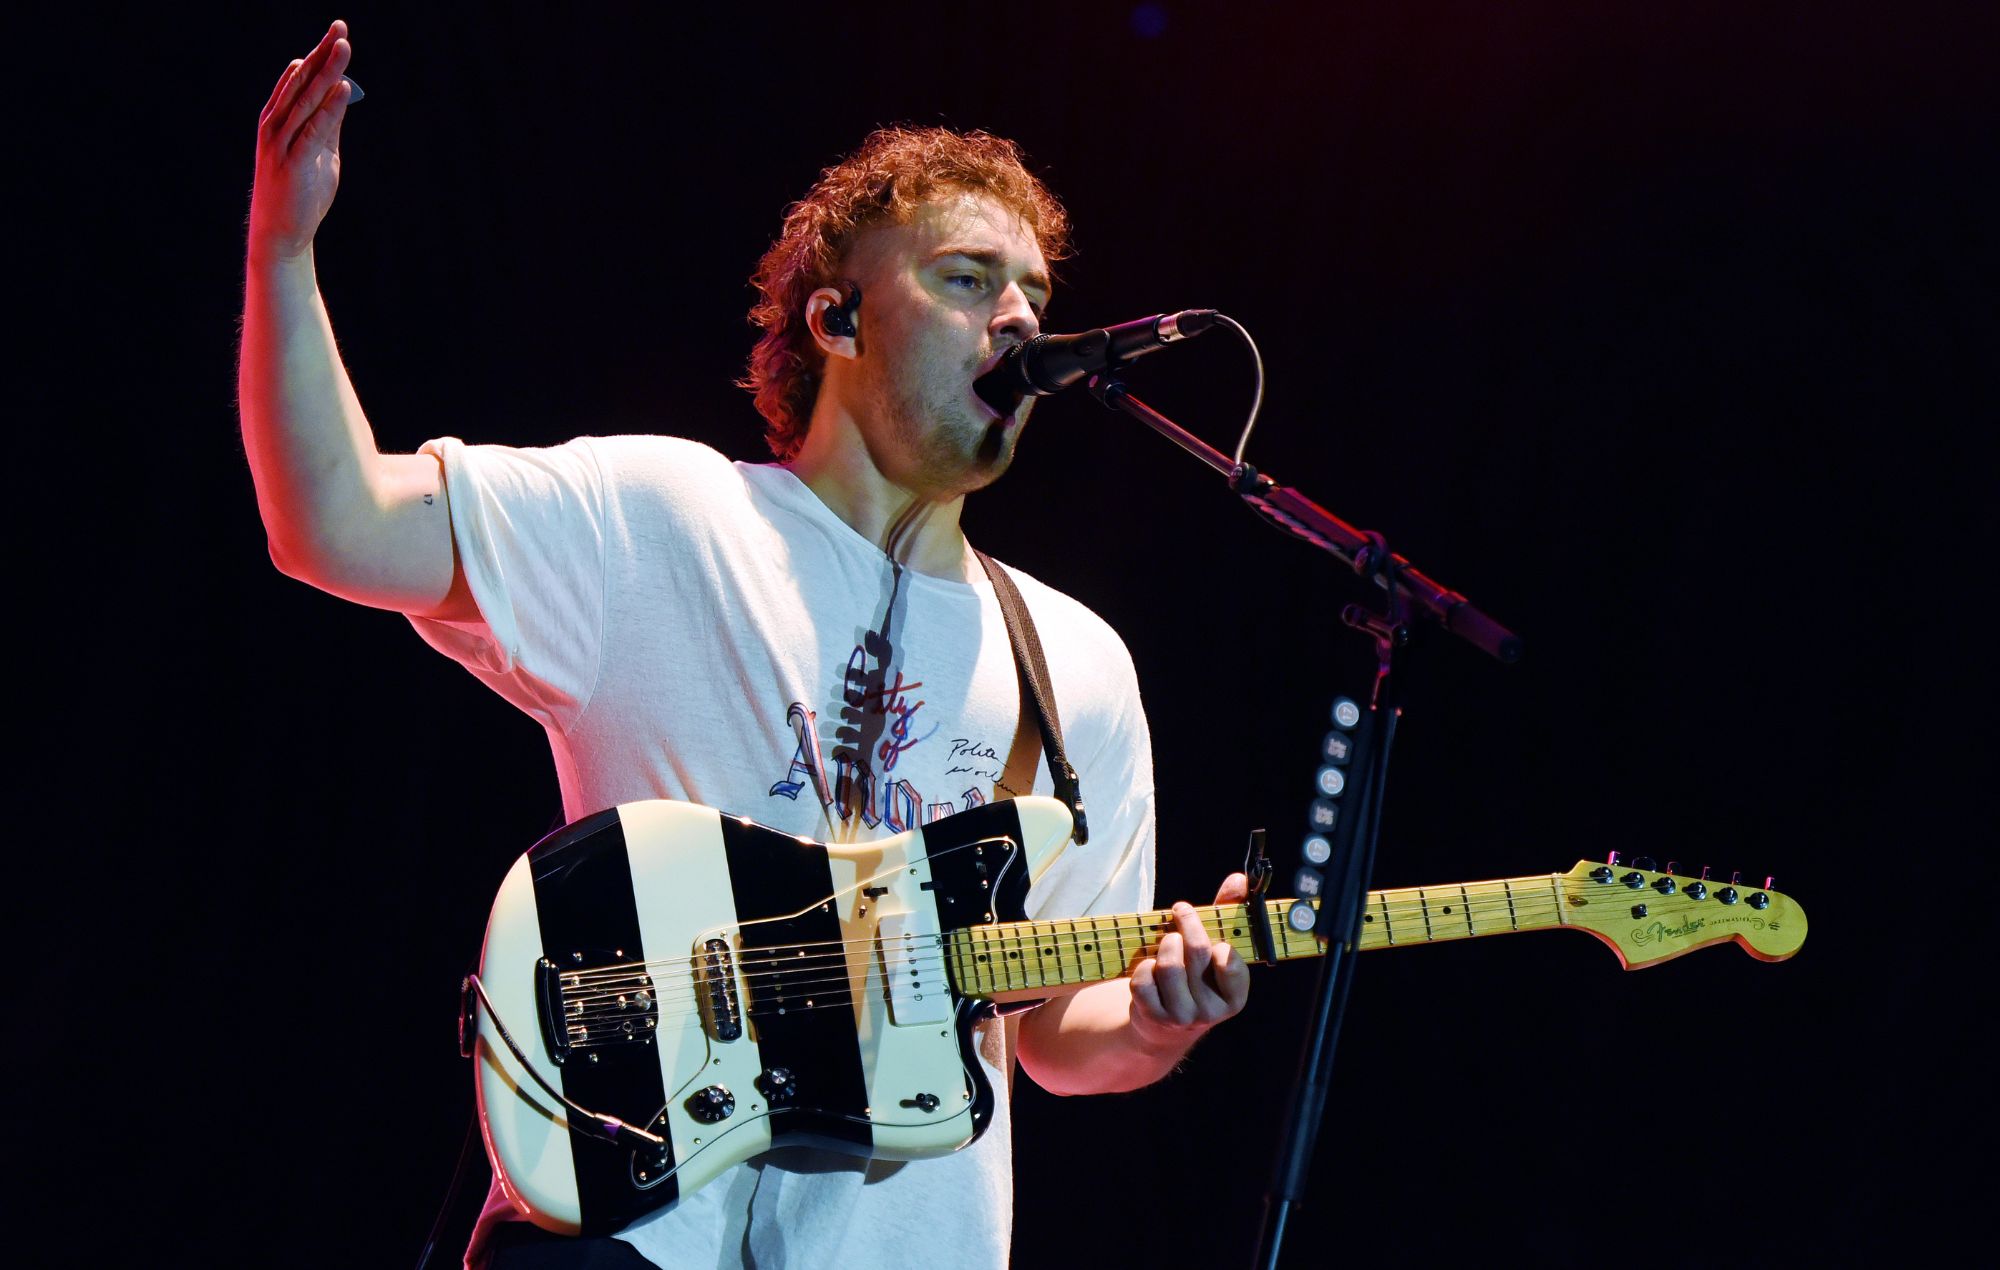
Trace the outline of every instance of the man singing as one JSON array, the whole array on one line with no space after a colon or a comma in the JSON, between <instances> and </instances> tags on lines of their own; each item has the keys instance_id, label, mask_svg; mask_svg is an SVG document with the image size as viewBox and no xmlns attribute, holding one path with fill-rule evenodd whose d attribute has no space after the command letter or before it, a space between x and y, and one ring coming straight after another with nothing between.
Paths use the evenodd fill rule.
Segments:
<instances>
[{"instance_id":1,"label":"man singing","mask_svg":"<svg viewBox=\"0 0 2000 1270\"><path fill-rule=\"evenodd\" d=\"M351 46L340 21L281 77L260 117L239 378L242 429L274 562L285 573L348 600L405 613L423 638L545 726L569 818L639 799L686 799L823 841L865 842L999 798L1049 791L994 590L959 527L963 499L1007 470L1030 409L1001 414L973 393L974 378L1038 331L1067 217L1007 140L930 128L877 131L794 206L757 270L759 339L747 373L776 463L736 463L695 442L656 436L586 437L546 450L467 445L446 435L410 455L382 454L341 363L316 281L313 237L335 194ZM1042 1087L1064 1095L1129 1090L1162 1078L1206 1030L1244 1007L1248 968L1178 903L1177 926L1133 972L983 1028L981 1052L998 1100L990 1130L958 1154L901 1165L796 1149L766 1154L607 1239L562 1239L525 1224L496 1185L467 1254L468 1265L853 1266L881 1263L1004 1266L1011 1223L1011 1146L1006 1091L1014 1057ZM1077 602L1011 569L1041 635L1068 752L1091 801L1088 843L1072 845L1032 891L1032 918L1137 911L1152 905L1154 829L1150 742L1130 657L1112 629ZM1242 898L1241 875L1230 876L1217 902Z\"/></svg>"}]
</instances>

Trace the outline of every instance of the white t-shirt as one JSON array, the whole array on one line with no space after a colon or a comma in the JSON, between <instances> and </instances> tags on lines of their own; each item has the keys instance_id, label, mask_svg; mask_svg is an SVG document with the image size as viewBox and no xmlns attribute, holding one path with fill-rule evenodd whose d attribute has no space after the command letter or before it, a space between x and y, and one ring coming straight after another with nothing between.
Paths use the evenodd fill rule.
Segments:
<instances>
[{"instance_id":1,"label":"white t-shirt","mask_svg":"<svg viewBox=\"0 0 2000 1270\"><path fill-rule=\"evenodd\" d=\"M827 842L879 838L994 798L1022 710L1013 654L990 582L949 581L896 567L783 466L733 463L705 445L672 438L627 435L526 450L435 440L422 447L442 460L459 560L483 620L472 624L412 618L420 635L546 727L568 819L641 798L690 800ZM817 1152L787 1151L733 1169L666 1212L635 1223L618 1235L662 1267L742 1266L745 1252L760 1270L874 1265L886 1260L971 1267L1004 1267L1011 1233L1011 1127L1003 1028L988 1024L981 1049L997 1101L990 1129L963 1152L900 1166ZM1152 905L1154 821L1150 742L1131 659L1115 632L1087 608L1013 569L1046 653L1067 748L1091 815L1089 843L1070 846L1030 894L1031 917L1137 912ZM467 1257L481 1256L486 1230L515 1213L495 1186ZM1037 760L1032 793L1052 793L1046 765Z\"/></svg>"}]
</instances>

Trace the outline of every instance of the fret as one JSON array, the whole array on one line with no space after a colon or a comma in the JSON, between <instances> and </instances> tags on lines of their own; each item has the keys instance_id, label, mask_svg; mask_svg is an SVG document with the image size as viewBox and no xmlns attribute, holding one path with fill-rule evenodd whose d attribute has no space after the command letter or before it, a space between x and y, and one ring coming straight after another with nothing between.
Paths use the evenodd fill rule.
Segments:
<instances>
[{"instance_id":1,"label":"fret","mask_svg":"<svg viewBox=\"0 0 2000 1270\"><path fill-rule=\"evenodd\" d=\"M987 992L998 991L1000 987L999 968L994 962L995 951L991 931L981 928L978 938L978 949L981 960L979 973Z\"/></svg>"},{"instance_id":2,"label":"fret","mask_svg":"<svg viewBox=\"0 0 2000 1270\"><path fill-rule=\"evenodd\" d=\"M994 962L1000 966L1000 988L1026 988L1026 982L1014 982L1020 961L1020 937L1002 928L994 940Z\"/></svg>"},{"instance_id":3,"label":"fret","mask_svg":"<svg viewBox=\"0 0 2000 1270\"><path fill-rule=\"evenodd\" d=\"M1101 916L1034 920L977 926L953 932L941 946L962 994L975 996L1076 986L1124 977L1145 957L1156 955L1160 938L1178 926L1171 909ZM1357 947L1367 949L1446 941L1570 924L1563 874L1370 892L1365 898ZM1197 905L1196 914L1211 942L1226 942L1247 961L1258 955L1248 904ZM1299 932L1284 918L1295 898L1267 900L1274 958L1284 960L1320 955L1325 949L1316 932Z\"/></svg>"}]
</instances>

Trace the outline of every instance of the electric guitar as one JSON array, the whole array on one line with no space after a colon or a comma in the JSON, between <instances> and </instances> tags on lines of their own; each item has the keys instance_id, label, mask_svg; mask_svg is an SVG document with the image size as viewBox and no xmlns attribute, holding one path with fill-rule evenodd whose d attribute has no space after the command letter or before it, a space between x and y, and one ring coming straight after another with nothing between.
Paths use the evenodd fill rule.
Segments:
<instances>
[{"instance_id":1,"label":"electric guitar","mask_svg":"<svg viewBox=\"0 0 2000 1270\"><path fill-rule=\"evenodd\" d=\"M993 1099L972 1029L995 1012L1128 974L1173 924L1170 911L1039 921L1023 920L1028 891L1067 845L1072 821L1058 800L1033 796L988 804L876 842L829 846L685 802L630 802L555 830L512 866L491 913L478 974L467 978L461 1038L476 1067L479 1121L496 1177L525 1216L547 1230L573 1234L606 1234L689 1194L731 1166L781 1146L806 1144L862 1156L907 1159L947 1154L972 1142L990 1122ZM1369 892L1358 944L1363 950L1566 926L1596 934L1633 970L1731 939L1762 960L1785 960L1801 947L1808 924L1797 904L1778 892L1585 861L1564 874ZM1198 910L1210 934L1253 961L1317 956L1314 899L1206 906Z\"/></svg>"}]
</instances>

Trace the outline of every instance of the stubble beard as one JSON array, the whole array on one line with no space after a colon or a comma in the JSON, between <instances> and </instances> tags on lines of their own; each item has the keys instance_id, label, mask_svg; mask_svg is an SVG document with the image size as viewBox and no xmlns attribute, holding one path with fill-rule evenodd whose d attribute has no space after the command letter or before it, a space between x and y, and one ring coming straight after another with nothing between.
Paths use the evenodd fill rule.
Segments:
<instances>
[{"instance_id":1,"label":"stubble beard","mask_svg":"<svg viewBox=\"0 0 2000 1270\"><path fill-rule=\"evenodd\" d=\"M992 419L963 399L962 383L969 380L973 367L967 366L962 380L959 375L899 386L886 403L898 443L911 460L913 481L933 498L945 499L980 490L998 479L1012 463L1020 423L1008 425Z\"/></svg>"}]
</instances>

